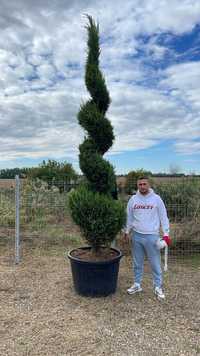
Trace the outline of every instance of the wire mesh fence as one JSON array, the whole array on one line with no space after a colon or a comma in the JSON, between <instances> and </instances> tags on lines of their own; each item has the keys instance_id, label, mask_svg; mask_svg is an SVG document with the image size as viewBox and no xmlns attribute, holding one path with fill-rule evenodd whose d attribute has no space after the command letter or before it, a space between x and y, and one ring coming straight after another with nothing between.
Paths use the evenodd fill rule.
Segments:
<instances>
[{"instance_id":1,"label":"wire mesh fence","mask_svg":"<svg viewBox=\"0 0 200 356\"><path fill-rule=\"evenodd\" d=\"M72 244L79 239L79 228L73 224L67 206L68 194L69 190L74 189L74 185L70 184L61 190L59 184L63 185L58 182L57 186L51 186L47 183L38 180L34 181L20 180L21 181L6 180L6 184L0 186L0 237L1 259L12 261L17 263L22 260L24 254L33 252L35 249L40 250L54 246L56 248L65 246L70 240Z\"/></svg>"},{"instance_id":2,"label":"wire mesh fence","mask_svg":"<svg viewBox=\"0 0 200 356\"><path fill-rule=\"evenodd\" d=\"M41 250L52 248L58 249L67 246L68 243L76 242L79 238L80 233L78 227L73 223L69 213L68 204L68 192L76 187L72 184L68 184L64 189L60 189L62 186L62 182L56 182L56 185L52 185L38 180L34 181L27 181L22 183L20 189L20 228L21 250L21 255L27 251L37 249Z\"/></svg>"},{"instance_id":3,"label":"wire mesh fence","mask_svg":"<svg viewBox=\"0 0 200 356\"><path fill-rule=\"evenodd\" d=\"M1 258L6 258L17 262L17 247L19 247L20 253L20 258L23 259L23 254L32 252L36 249L42 253L43 249L53 248L57 249L65 247L70 242L71 244L79 242L80 238L80 233L79 229L73 222L70 216L68 205L68 194L71 189L77 189L73 184L65 185L65 189L59 189L63 182L57 182L55 186L38 180L34 181L20 180L19 193L18 201L16 196L17 188L17 181L7 182L5 186L0 185L0 236ZM200 258L200 177L197 178L177 179L153 181L152 186L156 193L160 194L166 205L170 221L171 235L174 244L169 248L168 259L169 263L174 262L179 264L184 263L191 262L195 265L199 262ZM118 192L118 199L123 200L125 208L131 193L125 187ZM119 233L117 244L121 245ZM135 182L132 182L133 192L135 187ZM19 237L19 246L16 241ZM164 261L164 250L162 256Z\"/></svg>"},{"instance_id":4,"label":"wire mesh fence","mask_svg":"<svg viewBox=\"0 0 200 356\"><path fill-rule=\"evenodd\" d=\"M0 187L0 249L2 252L0 256L0 262L3 258L5 262L10 260L14 261L15 247L15 186L11 184L8 184L8 182L4 182L4 185Z\"/></svg>"}]
</instances>

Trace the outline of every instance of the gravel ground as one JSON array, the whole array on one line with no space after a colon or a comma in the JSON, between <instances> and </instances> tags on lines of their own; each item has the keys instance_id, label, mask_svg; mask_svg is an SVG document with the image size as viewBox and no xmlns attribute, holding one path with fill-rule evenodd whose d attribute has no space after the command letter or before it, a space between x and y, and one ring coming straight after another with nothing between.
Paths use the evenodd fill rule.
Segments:
<instances>
[{"instance_id":1,"label":"gravel ground","mask_svg":"<svg viewBox=\"0 0 200 356\"><path fill-rule=\"evenodd\" d=\"M152 291L151 276L146 266L143 286L144 290L140 295L132 296L127 295L126 290L132 282L131 261L129 256L125 256L121 261L117 293L105 298L87 298L76 295L73 288L69 262L65 260L63 253L57 253L52 249L48 254L28 253L24 255L23 261L18 267L11 264L5 257L1 259L0 298L0 355L7 356L29 356L43 355L54 356L74 355L109 356L155 355L191 356L200 354L200 268L179 267L175 264L170 266L169 272L165 274L165 285L166 301L162 302L157 301Z\"/></svg>"}]
</instances>

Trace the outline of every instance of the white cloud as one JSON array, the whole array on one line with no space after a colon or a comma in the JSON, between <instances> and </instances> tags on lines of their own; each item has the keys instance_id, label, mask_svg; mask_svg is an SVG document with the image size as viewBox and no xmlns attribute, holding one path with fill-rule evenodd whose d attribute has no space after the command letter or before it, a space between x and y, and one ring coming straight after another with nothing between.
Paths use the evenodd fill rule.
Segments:
<instances>
[{"instance_id":1,"label":"white cloud","mask_svg":"<svg viewBox=\"0 0 200 356\"><path fill-rule=\"evenodd\" d=\"M142 16L144 28L149 32L150 28L153 33L156 29L160 29L162 31L171 31L177 34L179 34L192 29L195 23L199 22L200 9L200 5L199 1L195 0L190 1L186 0L181 1L177 0L170 1L166 0L160 1L154 0L149 1L145 1L145 6L144 11Z\"/></svg>"},{"instance_id":2,"label":"white cloud","mask_svg":"<svg viewBox=\"0 0 200 356\"><path fill-rule=\"evenodd\" d=\"M189 140L187 141L178 142L175 144L176 148L176 149L179 153L187 155L198 154L199 156L200 152L200 141Z\"/></svg>"},{"instance_id":3,"label":"white cloud","mask_svg":"<svg viewBox=\"0 0 200 356\"><path fill-rule=\"evenodd\" d=\"M61 1L2 0L1 5L0 69L1 73L0 88L0 122L1 162L7 157L7 161L19 158L57 157L73 157L77 159L78 146L83 136L83 131L78 125L76 117L81 101L87 98L84 82L84 68L86 53L86 34L84 13L90 13L100 24L102 53L101 62L112 100L108 115L114 126L116 141L110 153L148 148L164 139L178 140L176 147L177 152L183 152L182 140L186 142L200 137L199 102L200 87L199 82L199 62L192 62L176 64L163 71L157 71L145 65L138 52L142 50L149 61L161 61L170 51L163 45L157 43L157 36L165 32L180 34L190 30L199 22L200 10L199 0L167 1L147 0L127 1L123 3L118 0L113 4L112 0L67 2ZM142 43L140 36L153 35L146 44Z\"/></svg>"},{"instance_id":4,"label":"white cloud","mask_svg":"<svg viewBox=\"0 0 200 356\"><path fill-rule=\"evenodd\" d=\"M193 89L199 89L200 66L200 65L199 61L195 62L192 62L184 63L173 65L166 70L165 73L167 77L165 80L163 80L162 84L167 85L172 88L177 89L181 91L187 91Z\"/></svg>"}]
</instances>

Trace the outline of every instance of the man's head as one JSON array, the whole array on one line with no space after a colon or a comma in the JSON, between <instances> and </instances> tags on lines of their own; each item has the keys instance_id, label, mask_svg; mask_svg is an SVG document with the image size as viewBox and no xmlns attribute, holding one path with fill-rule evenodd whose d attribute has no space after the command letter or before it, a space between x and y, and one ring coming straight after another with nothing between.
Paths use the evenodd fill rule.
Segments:
<instances>
[{"instance_id":1,"label":"man's head","mask_svg":"<svg viewBox=\"0 0 200 356\"><path fill-rule=\"evenodd\" d=\"M147 195L149 193L150 185L148 177L139 177L137 180L137 187L139 191L142 195Z\"/></svg>"}]
</instances>

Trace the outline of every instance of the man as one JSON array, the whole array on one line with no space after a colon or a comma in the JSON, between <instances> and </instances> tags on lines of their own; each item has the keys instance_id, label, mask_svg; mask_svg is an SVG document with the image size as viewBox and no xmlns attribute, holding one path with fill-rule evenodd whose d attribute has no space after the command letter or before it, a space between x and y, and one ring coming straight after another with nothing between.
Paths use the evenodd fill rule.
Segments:
<instances>
[{"instance_id":1,"label":"man","mask_svg":"<svg viewBox=\"0 0 200 356\"><path fill-rule=\"evenodd\" d=\"M133 266L135 281L135 283L127 290L128 294L134 294L142 291L141 285L143 273L144 258L146 254L152 270L154 291L159 300L164 300L165 296L162 289L162 275L160 253L160 249L171 243L169 235L169 222L165 206L160 196L154 193L153 189L150 188L149 178L145 177L142 177L137 180L137 186L138 190L136 194L131 197L127 206L127 223L124 236L126 240L128 238L131 231L132 247ZM162 229L163 235L162 242L159 235L160 228Z\"/></svg>"}]
</instances>

